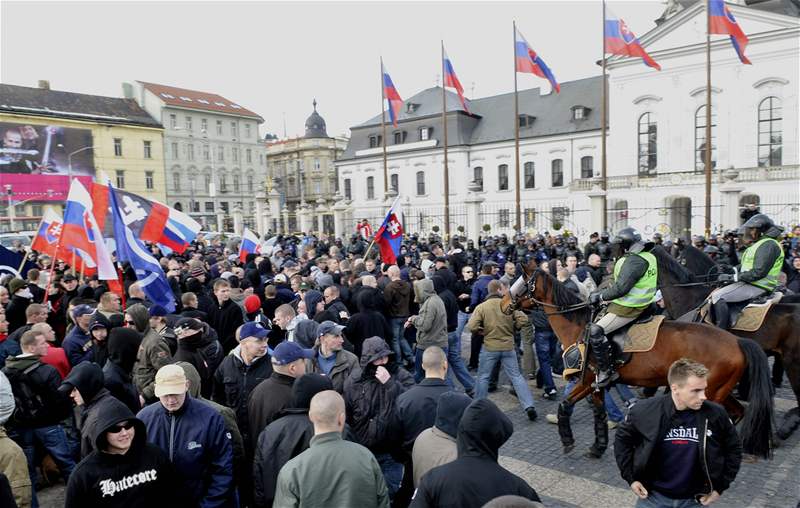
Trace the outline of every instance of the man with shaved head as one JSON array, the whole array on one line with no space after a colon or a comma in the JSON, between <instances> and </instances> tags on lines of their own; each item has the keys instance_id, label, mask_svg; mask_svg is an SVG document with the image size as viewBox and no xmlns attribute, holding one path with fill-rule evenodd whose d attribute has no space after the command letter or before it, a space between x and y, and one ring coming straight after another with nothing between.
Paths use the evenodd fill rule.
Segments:
<instances>
[{"instance_id":1,"label":"man with shaved head","mask_svg":"<svg viewBox=\"0 0 800 508\"><path fill-rule=\"evenodd\" d=\"M279 473L274 506L328 506L389 507L388 491L379 465L371 452L363 446L341 439L345 423L345 403L341 395L334 390L326 390L316 394L310 401L309 417L314 427L314 436L310 442L310 448L285 464ZM336 472L337 482L330 481L332 472Z\"/></svg>"}]
</instances>

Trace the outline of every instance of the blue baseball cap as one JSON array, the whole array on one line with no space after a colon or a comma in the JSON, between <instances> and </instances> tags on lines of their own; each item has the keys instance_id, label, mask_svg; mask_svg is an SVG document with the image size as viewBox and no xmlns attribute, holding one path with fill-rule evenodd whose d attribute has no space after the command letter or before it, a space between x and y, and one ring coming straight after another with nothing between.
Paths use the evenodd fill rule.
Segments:
<instances>
[{"instance_id":1,"label":"blue baseball cap","mask_svg":"<svg viewBox=\"0 0 800 508\"><path fill-rule=\"evenodd\" d=\"M255 322L247 322L241 327L240 332L240 341L249 338L254 337L260 339L266 338L270 332L260 324Z\"/></svg>"},{"instance_id":2,"label":"blue baseball cap","mask_svg":"<svg viewBox=\"0 0 800 508\"><path fill-rule=\"evenodd\" d=\"M272 357L272 362L277 365L286 365L300 359L309 359L314 357L315 353L313 349L305 349L295 342L283 341L274 350Z\"/></svg>"}]
</instances>

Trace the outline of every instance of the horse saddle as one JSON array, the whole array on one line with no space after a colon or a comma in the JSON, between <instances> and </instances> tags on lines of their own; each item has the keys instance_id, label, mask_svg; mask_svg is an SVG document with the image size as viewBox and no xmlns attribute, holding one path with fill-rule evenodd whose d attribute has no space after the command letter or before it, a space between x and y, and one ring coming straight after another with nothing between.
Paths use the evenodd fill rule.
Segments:
<instances>
[{"instance_id":1,"label":"horse saddle","mask_svg":"<svg viewBox=\"0 0 800 508\"><path fill-rule=\"evenodd\" d=\"M654 315L650 313L646 316L641 316L629 324L615 331L608 337L612 343L612 347L618 352L624 354L649 351L654 347L658 333L660 327L665 318L663 315Z\"/></svg>"},{"instance_id":2,"label":"horse saddle","mask_svg":"<svg viewBox=\"0 0 800 508\"><path fill-rule=\"evenodd\" d=\"M779 303L783 296L782 292L774 292L774 293L763 295L753 300L738 302L728 303L728 307L730 314L730 322L734 324L729 329L750 332L757 331L762 325L767 314L772 305ZM710 301L707 301L701 309L700 315L704 317L704 323L715 325L710 310Z\"/></svg>"}]
</instances>

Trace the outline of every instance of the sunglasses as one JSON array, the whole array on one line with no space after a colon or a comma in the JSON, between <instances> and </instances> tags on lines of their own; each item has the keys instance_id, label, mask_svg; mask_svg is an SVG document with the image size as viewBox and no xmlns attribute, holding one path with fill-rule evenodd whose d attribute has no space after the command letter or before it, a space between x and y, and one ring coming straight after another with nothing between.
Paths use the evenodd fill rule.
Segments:
<instances>
[{"instance_id":1,"label":"sunglasses","mask_svg":"<svg viewBox=\"0 0 800 508\"><path fill-rule=\"evenodd\" d=\"M114 433L118 433L124 430L129 430L134 427L134 423L131 421L128 421L121 423L114 426L110 428L107 432Z\"/></svg>"}]
</instances>

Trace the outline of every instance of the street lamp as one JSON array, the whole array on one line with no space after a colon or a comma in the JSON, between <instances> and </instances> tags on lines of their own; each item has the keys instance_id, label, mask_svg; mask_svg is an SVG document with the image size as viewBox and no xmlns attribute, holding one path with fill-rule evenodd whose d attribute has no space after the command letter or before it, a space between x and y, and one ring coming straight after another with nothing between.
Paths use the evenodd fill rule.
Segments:
<instances>
[{"instance_id":1,"label":"street lamp","mask_svg":"<svg viewBox=\"0 0 800 508\"><path fill-rule=\"evenodd\" d=\"M70 153L68 156L68 174L70 183L71 183L72 177L72 166L71 162L72 156L83 151L92 149L93 151L94 147L92 146L86 146Z\"/></svg>"},{"instance_id":2,"label":"street lamp","mask_svg":"<svg viewBox=\"0 0 800 508\"><path fill-rule=\"evenodd\" d=\"M15 227L16 212L15 207L37 199L37 198L43 194L37 194L33 197L21 201L15 202L12 200L13 192L13 188L11 184L5 184L4 187L8 200L9 218L9 223L10 231L14 233ZM55 192L51 189L47 189L46 193L48 197L52 197Z\"/></svg>"}]
</instances>

